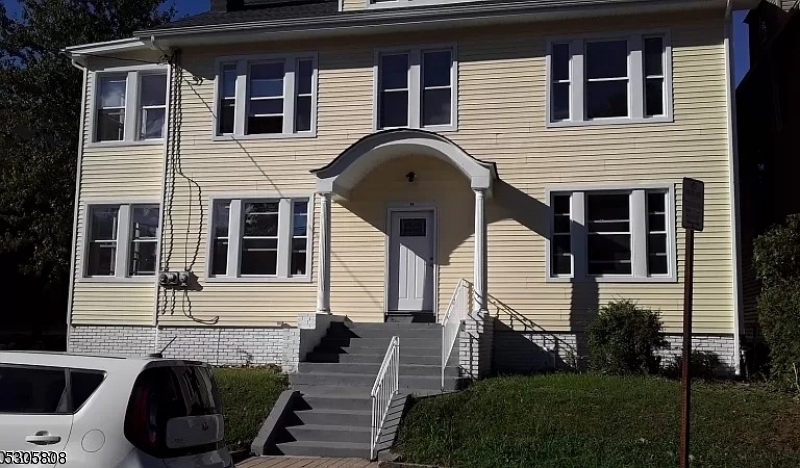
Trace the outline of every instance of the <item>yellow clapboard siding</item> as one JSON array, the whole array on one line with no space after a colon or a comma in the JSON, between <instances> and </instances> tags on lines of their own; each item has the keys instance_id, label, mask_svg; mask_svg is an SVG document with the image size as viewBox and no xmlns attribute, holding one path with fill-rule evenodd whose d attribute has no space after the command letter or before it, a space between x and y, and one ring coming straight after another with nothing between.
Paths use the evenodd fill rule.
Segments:
<instances>
[{"instance_id":1,"label":"yellow clapboard siding","mask_svg":"<svg viewBox=\"0 0 800 468\"><path fill-rule=\"evenodd\" d=\"M414 44L457 43L459 64L458 131L442 133L475 157L496 163L501 181L523 195L522 203L499 188L487 205L490 293L521 316L549 330L576 330L582 326L572 304L603 303L623 296L661 311L668 331L679 331L681 318L683 232L677 233L678 283L596 284L593 292L584 286L545 282L545 251L546 219L532 219L529 205L544 204L545 188L559 185L660 182L678 184L683 176L703 177L707 184L706 231L698 235L695 304L696 332L732 333L730 211L722 17L695 14L617 18L605 21L578 21L507 27L499 37L494 27L419 33ZM201 186L204 215L200 220L197 191L178 177L171 218L161 230L174 229L175 234L164 241L173 251L170 266L176 269L191 261L204 289L187 293L193 317L207 320L218 316L220 326L294 325L298 313L313 311L316 305L317 238L313 239L311 283L216 283L205 280L209 196L230 193L276 196L280 193L313 194L315 178L308 171L326 164L357 140L373 131L373 47L409 45L405 34L340 39L326 43L282 42L285 51L317 51L319 64L317 137L273 140L211 141L215 61L216 56L264 52L263 45L222 46L184 50L182 165L183 172ZM473 196L466 179L447 163L415 154L387 162L368 175L354 190L349 201L332 204L332 310L358 321L382 321L385 306L386 248L386 204L413 201L434 202L438 215L438 309L444 309L459 278L473 278ZM621 30L672 27L674 123L547 128L545 122L545 59L547 36L612 29ZM161 147L87 152L83 160L92 159L83 174L85 193L95 196L138 193L158 195L161 182ZM81 320L88 320L119 289L79 299L77 286L75 304L84 304ZM152 316L152 285L147 287L140 304L119 317ZM160 324L191 325L178 296L176 311L158 316ZM364 8L364 0L344 0L345 9ZM402 176L411 169L420 176L412 185ZM196 85L190 74L211 78ZM313 228L318 233L319 218L316 205ZM680 208L681 196L678 186L675 200Z\"/></svg>"}]
</instances>

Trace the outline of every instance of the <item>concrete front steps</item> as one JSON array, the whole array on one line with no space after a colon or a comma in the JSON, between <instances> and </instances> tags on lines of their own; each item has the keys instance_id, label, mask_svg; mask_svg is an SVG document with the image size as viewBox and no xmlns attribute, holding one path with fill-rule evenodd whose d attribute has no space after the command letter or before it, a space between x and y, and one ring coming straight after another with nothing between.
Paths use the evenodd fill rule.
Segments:
<instances>
[{"instance_id":1,"label":"concrete front steps","mask_svg":"<svg viewBox=\"0 0 800 468\"><path fill-rule=\"evenodd\" d=\"M404 401L406 395L429 395L441 392L441 326L433 323L392 322L380 324L333 323L320 343L299 365L298 373L289 375L291 389L301 392L271 453L298 456L321 456L347 458L368 458L370 454L371 390L391 339L394 335L400 337L400 394L397 401ZM445 390L457 390L467 381L459 376L455 351L445 372ZM393 416L386 423L396 429L403 408L392 409Z\"/></svg>"}]
</instances>

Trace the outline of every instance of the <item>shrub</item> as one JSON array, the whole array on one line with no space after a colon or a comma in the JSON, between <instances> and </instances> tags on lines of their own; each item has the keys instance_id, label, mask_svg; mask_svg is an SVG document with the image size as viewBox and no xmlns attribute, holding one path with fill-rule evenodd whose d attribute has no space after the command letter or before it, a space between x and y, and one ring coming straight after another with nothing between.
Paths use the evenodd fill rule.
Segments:
<instances>
[{"instance_id":1,"label":"shrub","mask_svg":"<svg viewBox=\"0 0 800 468\"><path fill-rule=\"evenodd\" d=\"M645 308L638 307L631 300L618 300L601 308L598 315L588 327L588 337L591 368L604 373L623 374L654 373L658 371L660 359L656 354L656 350L666 345L666 341L661 334L662 328L659 313Z\"/></svg>"},{"instance_id":2,"label":"shrub","mask_svg":"<svg viewBox=\"0 0 800 468\"><path fill-rule=\"evenodd\" d=\"M784 225L774 227L756 239L754 247L754 264L758 278L762 284L762 290L757 303L760 325L770 350L771 381L782 387L793 387L799 391L798 373L800 373L800 213L789 217Z\"/></svg>"},{"instance_id":3,"label":"shrub","mask_svg":"<svg viewBox=\"0 0 800 468\"><path fill-rule=\"evenodd\" d=\"M694 378L711 379L715 377L717 369L721 366L722 362L717 354L709 351L693 350L690 357L690 376ZM665 367L664 372L665 376L673 378L680 378L682 373L682 356L678 355Z\"/></svg>"}]
</instances>

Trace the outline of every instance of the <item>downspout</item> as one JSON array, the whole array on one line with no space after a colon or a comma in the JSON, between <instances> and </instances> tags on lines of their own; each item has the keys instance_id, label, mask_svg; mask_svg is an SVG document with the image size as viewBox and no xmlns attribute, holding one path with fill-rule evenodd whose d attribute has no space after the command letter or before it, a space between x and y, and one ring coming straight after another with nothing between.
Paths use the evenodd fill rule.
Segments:
<instances>
[{"instance_id":1,"label":"downspout","mask_svg":"<svg viewBox=\"0 0 800 468\"><path fill-rule=\"evenodd\" d=\"M82 65L73 58L71 60L71 65L82 71L83 75L82 82L78 150L76 168L73 225L69 278L69 283L68 300L66 322L66 348L69 352L69 347L72 323L71 318L75 281L78 226L79 202L81 182L82 161L84 144L84 136L86 116L86 99L88 75L88 71L86 67Z\"/></svg>"},{"instance_id":2,"label":"downspout","mask_svg":"<svg viewBox=\"0 0 800 468\"><path fill-rule=\"evenodd\" d=\"M735 92L734 59L732 45L732 0L727 0L725 16L724 33L725 63L727 84L726 88L727 110L728 152L730 157L729 178L730 195L731 238L732 272L733 322L734 371L737 376L741 375L741 334L743 294L741 276L741 265L742 251L740 243L741 223L739 213L740 202L739 183L739 172Z\"/></svg>"},{"instance_id":3,"label":"downspout","mask_svg":"<svg viewBox=\"0 0 800 468\"><path fill-rule=\"evenodd\" d=\"M158 247L156 263L156 274L154 280L153 313L154 348L152 352L156 353L160 352L159 345L159 339L160 331L158 319L159 301L160 288L158 281L159 274L161 270L161 256L163 245L164 222L167 191L166 189L168 166L168 147L170 128L170 114L171 88L169 80L172 76L172 66L169 60L167 63L167 76L165 120L164 141L163 145L162 178L160 201L158 239ZM151 35L150 40L150 47L162 53L166 56L171 56L171 50L164 50L157 45L155 37Z\"/></svg>"}]
</instances>

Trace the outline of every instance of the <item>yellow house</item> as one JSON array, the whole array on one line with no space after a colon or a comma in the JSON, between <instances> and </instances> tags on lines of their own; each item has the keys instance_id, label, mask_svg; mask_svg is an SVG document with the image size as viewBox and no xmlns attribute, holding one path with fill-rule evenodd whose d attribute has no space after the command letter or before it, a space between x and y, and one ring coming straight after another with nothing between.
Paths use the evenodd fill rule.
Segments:
<instances>
[{"instance_id":1,"label":"yellow house","mask_svg":"<svg viewBox=\"0 0 800 468\"><path fill-rule=\"evenodd\" d=\"M68 346L71 351L140 354L155 352L225 364L277 364L292 372L317 345L330 323L442 322L443 343L454 339L447 321L468 322L460 342L460 364L468 374L531 370L571 364L585 354L584 331L600 305L622 297L660 311L674 356L682 329L684 234L678 221L682 207L681 179L691 177L705 181L705 230L697 234L693 326L695 347L717 353L729 369L739 369L741 300L733 120L733 90L730 15L736 0L304 0L296 2L212 0L212 10L113 42L73 46L67 50L84 73L84 102L76 203Z\"/></svg>"}]
</instances>

